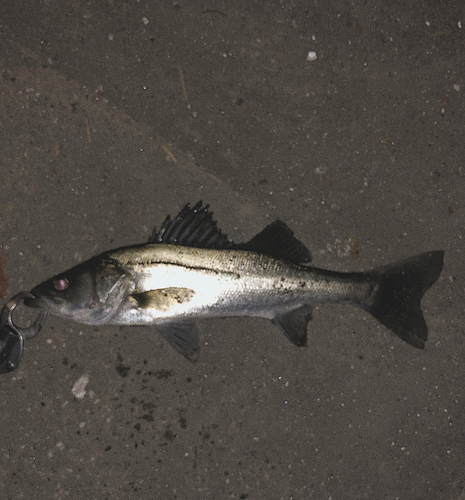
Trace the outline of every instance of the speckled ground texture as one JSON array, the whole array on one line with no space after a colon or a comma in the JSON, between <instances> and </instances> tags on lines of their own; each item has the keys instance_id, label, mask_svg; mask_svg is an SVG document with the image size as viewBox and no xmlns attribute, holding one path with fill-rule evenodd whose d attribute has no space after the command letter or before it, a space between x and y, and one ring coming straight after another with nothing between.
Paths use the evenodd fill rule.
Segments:
<instances>
[{"instance_id":1,"label":"speckled ground texture","mask_svg":"<svg viewBox=\"0 0 465 500\"><path fill-rule=\"evenodd\" d=\"M445 249L444 272L422 301L430 337L423 352L403 343L361 310L339 305L319 306L309 327L309 346L298 350L268 321L244 318L201 321L202 351L198 364L189 363L162 341L155 328L106 326L95 328L49 317L40 335L27 342L21 368L0 378L0 498L5 499L312 499L465 499L464 290L465 280L464 53L465 19L462 2L294 1L74 1L8 2L0 2L0 253L8 297L105 250L144 241L167 214L175 215L184 204L202 199L211 205L220 226L233 240L245 241L279 216L312 251L315 265L343 271L367 269L429 250ZM78 380L88 380L83 398L77 399L71 390ZM307 61L308 51L316 52L317 60Z\"/></svg>"}]
</instances>

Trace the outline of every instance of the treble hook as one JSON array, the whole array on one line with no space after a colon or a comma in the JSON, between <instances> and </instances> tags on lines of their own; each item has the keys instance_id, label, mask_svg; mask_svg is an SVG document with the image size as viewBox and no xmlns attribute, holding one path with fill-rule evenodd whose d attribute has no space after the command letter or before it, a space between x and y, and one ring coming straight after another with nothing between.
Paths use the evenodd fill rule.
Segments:
<instances>
[{"instance_id":1,"label":"treble hook","mask_svg":"<svg viewBox=\"0 0 465 500\"><path fill-rule=\"evenodd\" d=\"M36 320L31 326L23 328L19 328L14 325L12 321L12 314L17 305L26 298L35 298L30 292L21 292L10 300L3 308L0 315L0 373L6 373L15 370L19 365L22 356L24 345L24 339L28 339L38 334L46 320L47 314L45 310L40 311L39 315Z\"/></svg>"}]
</instances>

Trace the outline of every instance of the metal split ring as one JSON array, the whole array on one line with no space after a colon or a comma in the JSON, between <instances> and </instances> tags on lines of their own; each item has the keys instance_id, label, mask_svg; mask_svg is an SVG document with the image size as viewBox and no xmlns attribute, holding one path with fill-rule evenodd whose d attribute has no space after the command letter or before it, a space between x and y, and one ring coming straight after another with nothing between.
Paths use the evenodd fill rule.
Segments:
<instances>
[{"instance_id":1,"label":"metal split ring","mask_svg":"<svg viewBox=\"0 0 465 500\"><path fill-rule=\"evenodd\" d=\"M16 369L20 363L24 347L24 339L29 339L38 334L46 320L47 314L46 310L41 310L35 322L30 327L20 328L14 325L12 321L12 314L17 305L26 298L35 298L30 292L21 292L6 303L1 312L0 317L0 373L7 373Z\"/></svg>"}]
</instances>

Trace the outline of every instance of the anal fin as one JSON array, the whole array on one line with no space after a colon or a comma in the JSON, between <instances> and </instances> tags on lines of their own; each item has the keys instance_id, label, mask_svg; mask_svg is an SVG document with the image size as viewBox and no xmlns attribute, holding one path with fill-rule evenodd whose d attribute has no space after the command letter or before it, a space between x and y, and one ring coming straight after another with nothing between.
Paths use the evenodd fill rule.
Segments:
<instances>
[{"instance_id":1,"label":"anal fin","mask_svg":"<svg viewBox=\"0 0 465 500\"><path fill-rule=\"evenodd\" d=\"M305 305L285 314L277 316L272 320L273 323L281 328L288 339L292 341L297 347L306 346L307 342L307 324L312 318L312 306L306 303Z\"/></svg>"}]
</instances>

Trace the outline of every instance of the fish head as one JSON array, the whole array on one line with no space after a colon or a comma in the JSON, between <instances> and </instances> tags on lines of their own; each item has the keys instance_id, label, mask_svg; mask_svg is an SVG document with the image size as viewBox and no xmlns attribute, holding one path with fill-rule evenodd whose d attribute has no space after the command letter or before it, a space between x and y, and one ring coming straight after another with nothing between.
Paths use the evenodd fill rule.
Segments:
<instances>
[{"instance_id":1,"label":"fish head","mask_svg":"<svg viewBox=\"0 0 465 500\"><path fill-rule=\"evenodd\" d=\"M59 274L35 287L30 293L35 297L24 300L26 306L44 309L52 314L82 323L95 325L107 323L118 311L127 296L127 292L130 288L131 284L130 276L115 262L110 259L100 257L91 259L63 273Z\"/></svg>"}]
</instances>

